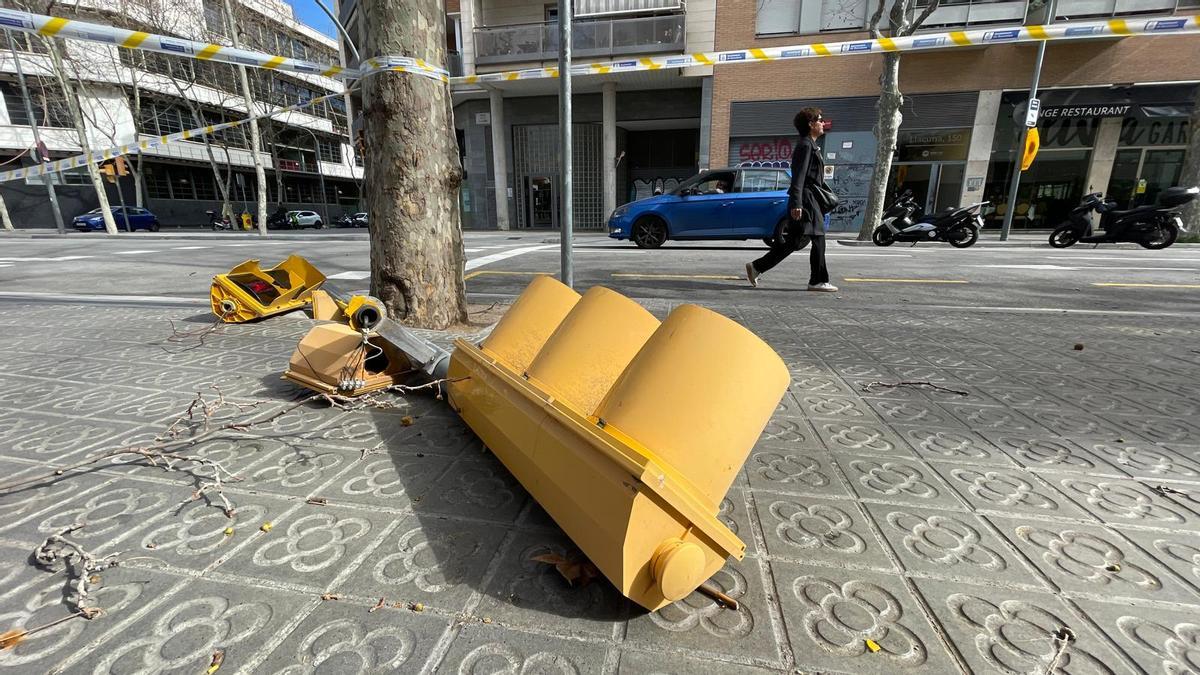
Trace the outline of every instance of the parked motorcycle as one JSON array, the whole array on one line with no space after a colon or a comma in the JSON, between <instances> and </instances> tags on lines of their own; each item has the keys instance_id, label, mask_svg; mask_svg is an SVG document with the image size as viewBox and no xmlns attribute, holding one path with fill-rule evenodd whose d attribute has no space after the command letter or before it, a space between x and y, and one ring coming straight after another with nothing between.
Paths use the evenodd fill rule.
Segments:
<instances>
[{"instance_id":1,"label":"parked motorcycle","mask_svg":"<svg viewBox=\"0 0 1200 675\"><path fill-rule=\"evenodd\" d=\"M989 202L981 202L962 207L951 207L935 214L923 215L910 190L905 190L885 211L880 223L873 231L872 240L877 246L889 246L897 242L910 242L914 244L924 241L945 241L957 248L971 247L978 239L983 222L979 209Z\"/></svg>"},{"instance_id":2,"label":"parked motorcycle","mask_svg":"<svg viewBox=\"0 0 1200 675\"><path fill-rule=\"evenodd\" d=\"M1085 196L1079 205L1070 212L1067 222L1057 227L1049 237L1049 245L1056 248L1065 248L1077 243L1110 243L1127 242L1136 243L1147 249L1157 250L1171 246L1185 230L1177 211L1200 195L1200 187L1170 187L1159 193L1155 203L1126 210L1115 210L1116 201L1105 199L1101 193L1092 193ZM1094 234L1090 217L1092 211L1101 214L1100 227L1102 234Z\"/></svg>"},{"instance_id":3,"label":"parked motorcycle","mask_svg":"<svg viewBox=\"0 0 1200 675\"><path fill-rule=\"evenodd\" d=\"M233 230L234 227L230 219L226 216L220 216L217 211L208 210L205 212L209 217L209 225L213 231L228 230Z\"/></svg>"}]
</instances>

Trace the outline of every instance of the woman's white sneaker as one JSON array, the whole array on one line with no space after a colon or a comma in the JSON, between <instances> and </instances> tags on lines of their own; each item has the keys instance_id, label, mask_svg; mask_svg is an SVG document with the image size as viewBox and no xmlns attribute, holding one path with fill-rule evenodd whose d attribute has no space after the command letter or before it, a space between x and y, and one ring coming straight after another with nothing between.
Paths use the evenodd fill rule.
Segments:
<instances>
[{"instance_id":1,"label":"woman's white sneaker","mask_svg":"<svg viewBox=\"0 0 1200 675\"><path fill-rule=\"evenodd\" d=\"M807 288L808 291L825 292L836 292L840 289L827 282L814 285L809 285Z\"/></svg>"}]
</instances>

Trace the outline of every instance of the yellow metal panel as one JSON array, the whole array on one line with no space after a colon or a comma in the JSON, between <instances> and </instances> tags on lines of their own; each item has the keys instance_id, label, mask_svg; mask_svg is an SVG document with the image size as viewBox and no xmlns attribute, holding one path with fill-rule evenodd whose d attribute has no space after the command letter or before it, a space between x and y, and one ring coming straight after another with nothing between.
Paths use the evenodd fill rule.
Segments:
<instances>
[{"instance_id":1,"label":"yellow metal panel","mask_svg":"<svg viewBox=\"0 0 1200 675\"><path fill-rule=\"evenodd\" d=\"M367 338L352 328L343 324L330 323L318 325L311 329L299 343L290 360L284 378L320 393L356 396L386 388L396 383L412 369L411 364L399 349L377 336Z\"/></svg>"},{"instance_id":2,"label":"yellow metal panel","mask_svg":"<svg viewBox=\"0 0 1200 675\"><path fill-rule=\"evenodd\" d=\"M697 498L715 508L720 503L787 388L790 379L787 367L769 346L747 329L716 313L692 304L676 308L634 359L595 413L610 429L617 430L651 449L664 463L682 472L698 491Z\"/></svg>"},{"instance_id":3,"label":"yellow metal panel","mask_svg":"<svg viewBox=\"0 0 1200 675\"><path fill-rule=\"evenodd\" d=\"M586 292L549 338L526 370L530 381L544 390L568 402L583 415L591 415L625 368L661 323L640 305L624 296L597 285Z\"/></svg>"},{"instance_id":4,"label":"yellow metal panel","mask_svg":"<svg viewBox=\"0 0 1200 675\"><path fill-rule=\"evenodd\" d=\"M306 306L310 301L312 291L320 287L326 277L303 257L293 255L269 270L262 270L258 260L250 260L237 265L226 274L215 275L210 289L210 303L214 314L226 323L237 323L287 312Z\"/></svg>"},{"instance_id":5,"label":"yellow metal panel","mask_svg":"<svg viewBox=\"0 0 1200 675\"><path fill-rule=\"evenodd\" d=\"M524 372L550 336L581 297L578 293L551 277L537 277L525 290L496 326L482 345L483 350L519 374Z\"/></svg>"}]
</instances>

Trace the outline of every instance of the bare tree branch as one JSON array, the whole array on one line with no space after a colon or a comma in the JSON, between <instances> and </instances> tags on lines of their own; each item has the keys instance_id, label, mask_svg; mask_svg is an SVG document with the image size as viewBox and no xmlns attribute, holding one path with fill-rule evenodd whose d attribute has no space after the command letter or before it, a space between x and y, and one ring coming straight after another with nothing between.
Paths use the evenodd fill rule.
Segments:
<instances>
[{"instance_id":1,"label":"bare tree branch","mask_svg":"<svg viewBox=\"0 0 1200 675\"><path fill-rule=\"evenodd\" d=\"M933 12L940 8L941 0L930 0L929 4L907 29L904 35L910 35L920 28Z\"/></svg>"},{"instance_id":2,"label":"bare tree branch","mask_svg":"<svg viewBox=\"0 0 1200 675\"><path fill-rule=\"evenodd\" d=\"M879 28L879 25L885 10L886 0L879 0L876 10L871 19L869 26L870 33L873 38L878 39L882 37L882 33Z\"/></svg>"}]
</instances>

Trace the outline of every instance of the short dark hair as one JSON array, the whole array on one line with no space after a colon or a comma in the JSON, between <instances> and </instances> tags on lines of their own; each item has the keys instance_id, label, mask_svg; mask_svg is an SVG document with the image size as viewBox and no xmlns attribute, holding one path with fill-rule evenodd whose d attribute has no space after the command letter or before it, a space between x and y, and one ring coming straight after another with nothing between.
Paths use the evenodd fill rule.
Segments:
<instances>
[{"instance_id":1,"label":"short dark hair","mask_svg":"<svg viewBox=\"0 0 1200 675\"><path fill-rule=\"evenodd\" d=\"M804 107L795 116L793 122L794 126L801 135L807 134L810 123L822 117L822 109L814 107Z\"/></svg>"}]
</instances>

